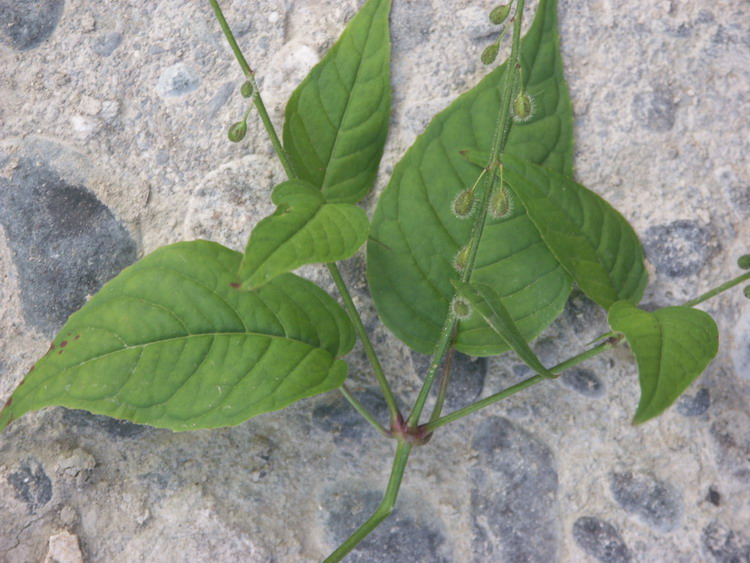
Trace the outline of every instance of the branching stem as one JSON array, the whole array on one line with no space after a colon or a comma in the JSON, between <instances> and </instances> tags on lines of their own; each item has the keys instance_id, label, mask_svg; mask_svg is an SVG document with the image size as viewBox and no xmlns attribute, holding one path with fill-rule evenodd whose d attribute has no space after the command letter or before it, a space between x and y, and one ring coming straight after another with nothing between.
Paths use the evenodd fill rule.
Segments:
<instances>
[{"instance_id":1,"label":"branching stem","mask_svg":"<svg viewBox=\"0 0 750 563\"><path fill-rule=\"evenodd\" d=\"M689 307L693 307L708 300L717 295L750 279L750 271L743 274L721 285L708 291L696 298L685 303L684 306Z\"/></svg>"}]
</instances>

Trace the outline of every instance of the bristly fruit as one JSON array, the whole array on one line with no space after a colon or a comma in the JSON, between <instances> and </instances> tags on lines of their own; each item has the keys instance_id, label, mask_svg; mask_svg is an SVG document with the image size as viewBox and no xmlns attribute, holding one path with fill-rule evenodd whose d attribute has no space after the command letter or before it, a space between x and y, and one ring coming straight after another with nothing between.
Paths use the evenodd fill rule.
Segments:
<instances>
[{"instance_id":1,"label":"bristly fruit","mask_svg":"<svg viewBox=\"0 0 750 563\"><path fill-rule=\"evenodd\" d=\"M492 195L490 201L488 210L491 216L496 219L501 219L510 215L513 209L513 201L510 192L504 183Z\"/></svg>"},{"instance_id":2,"label":"bristly fruit","mask_svg":"<svg viewBox=\"0 0 750 563\"><path fill-rule=\"evenodd\" d=\"M468 260L469 250L470 248L468 244L462 249L458 252L454 259L454 267L458 272L462 272L466 267Z\"/></svg>"},{"instance_id":3,"label":"bristly fruit","mask_svg":"<svg viewBox=\"0 0 750 563\"><path fill-rule=\"evenodd\" d=\"M499 25L503 23L507 18L510 13L511 6L508 4L504 5L498 5L490 12L489 17L490 22L495 25Z\"/></svg>"},{"instance_id":4,"label":"bristly fruit","mask_svg":"<svg viewBox=\"0 0 750 563\"><path fill-rule=\"evenodd\" d=\"M458 320L468 320L471 316L473 311L470 303L464 297L455 296L451 303L451 310Z\"/></svg>"},{"instance_id":5,"label":"bristly fruit","mask_svg":"<svg viewBox=\"0 0 750 563\"><path fill-rule=\"evenodd\" d=\"M475 207L475 200L474 191L472 188L468 188L459 193L453 201L451 205L451 210L456 217L460 219L466 219L471 215Z\"/></svg>"},{"instance_id":6,"label":"bristly fruit","mask_svg":"<svg viewBox=\"0 0 750 563\"><path fill-rule=\"evenodd\" d=\"M747 255L743 255L738 258L737 263L738 267L744 270L750 270L750 254L745 254Z\"/></svg>"},{"instance_id":7,"label":"bristly fruit","mask_svg":"<svg viewBox=\"0 0 750 563\"><path fill-rule=\"evenodd\" d=\"M499 49L499 46L496 44L492 44L485 48L480 57L483 64L488 65L493 63L497 57Z\"/></svg>"},{"instance_id":8,"label":"bristly fruit","mask_svg":"<svg viewBox=\"0 0 750 563\"><path fill-rule=\"evenodd\" d=\"M227 134L230 141L235 142L240 142L244 138L247 131L247 124L244 120L240 122L237 122L231 125L229 129Z\"/></svg>"},{"instance_id":9,"label":"bristly fruit","mask_svg":"<svg viewBox=\"0 0 750 563\"><path fill-rule=\"evenodd\" d=\"M749 299L750 299L750 286L746 286L743 291L745 297Z\"/></svg>"},{"instance_id":10,"label":"bristly fruit","mask_svg":"<svg viewBox=\"0 0 750 563\"><path fill-rule=\"evenodd\" d=\"M524 91L518 93L513 102L513 117L515 121L520 123L530 120L533 115L534 107L533 98Z\"/></svg>"},{"instance_id":11,"label":"bristly fruit","mask_svg":"<svg viewBox=\"0 0 750 563\"><path fill-rule=\"evenodd\" d=\"M248 98L252 97L254 91L253 84L249 81L245 81L242 85L240 90L241 94L244 98Z\"/></svg>"}]
</instances>

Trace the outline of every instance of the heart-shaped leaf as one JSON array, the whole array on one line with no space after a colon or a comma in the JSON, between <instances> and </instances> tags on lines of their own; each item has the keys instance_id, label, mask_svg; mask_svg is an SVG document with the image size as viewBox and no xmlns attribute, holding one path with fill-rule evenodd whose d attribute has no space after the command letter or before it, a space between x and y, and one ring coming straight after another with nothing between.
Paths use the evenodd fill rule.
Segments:
<instances>
[{"instance_id":1,"label":"heart-shaped leaf","mask_svg":"<svg viewBox=\"0 0 750 563\"><path fill-rule=\"evenodd\" d=\"M450 280L460 278L453 265L455 256L468 243L473 222L453 216L451 203L458 194L477 180L481 170L460 153L467 149L489 152L500 105L500 91L506 75L506 62L435 117L394 169L392 179L380 198L372 221L368 249L368 281L378 312L386 325L403 341L420 352L430 353L439 336L454 291ZM489 284L499 295L525 339L534 338L559 315L570 292L571 280L545 243L520 204L508 218L488 221L481 240L472 282ZM506 150L568 174L572 174L572 111L567 93L558 46L557 23L554 0L543 0L520 50L526 90L535 98L536 111L530 122L513 124ZM491 355L508 351L508 347L480 316L460 324L456 348L471 355Z\"/></svg>"},{"instance_id":2,"label":"heart-shaped leaf","mask_svg":"<svg viewBox=\"0 0 750 563\"><path fill-rule=\"evenodd\" d=\"M456 280L453 285L457 289L458 295L466 299L470 304L484 319L487 323L516 354L531 368L537 373L550 378L555 376L548 371L528 345L499 296L490 286L483 284L469 284Z\"/></svg>"},{"instance_id":3,"label":"heart-shaped leaf","mask_svg":"<svg viewBox=\"0 0 750 563\"><path fill-rule=\"evenodd\" d=\"M326 203L323 194L316 188L303 180L290 180L279 185L273 190L272 200L278 206L275 213L261 221L251 233L240 269L243 289L256 289L277 276L306 264L333 262L350 258L366 241L369 225L366 213L355 205L343 203Z\"/></svg>"},{"instance_id":4,"label":"heart-shaped leaf","mask_svg":"<svg viewBox=\"0 0 750 563\"><path fill-rule=\"evenodd\" d=\"M702 372L718 351L719 343L718 330L711 316L700 310L680 306L663 308L652 312L641 310L628 301L619 301L609 308L609 323L612 329L624 334L637 361L641 391L641 397L633 422L639 424L657 416L669 407Z\"/></svg>"},{"instance_id":5,"label":"heart-shaped leaf","mask_svg":"<svg viewBox=\"0 0 750 563\"><path fill-rule=\"evenodd\" d=\"M123 271L68 320L46 355L37 362L0 413L0 429L27 412L49 406L67 406L176 431L236 425L257 414L281 408L297 400L339 387L347 375L346 363L337 359L353 348L354 330L344 310L316 285L290 274L281 275L253 293L237 290L241 254L214 243L195 241L163 247Z\"/></svg>"},{"instance_id":6,"label":"heart-shaped leaf","mask_svg":"<svg viewBox=\"0 0 750 563\"><path fill-rule=\"evenodd\" d=\"M503 175L513 192L520 200L549 248L585 294L606 309L616 301L626 300L638 304L648 281L643 252L639 239L628 222L608 203L590 190L559 173L509 155L503 155Z\"/></svg>"},{"instance_id":7,"label":"heart-shaped leaf","mask_svg":"<svg viewBox=\"0 0 750 563\"><path fill-rule=\"evenodd\" d=\"M328 201L354 203L365 197L372 187L382 154L387 133L390 110L390 49L389 24L390 0L369 0L352 19L336 43L293 93L286 107L283 133L284 145L299 177L320 188Z\"/></svg>"}]
</instances>

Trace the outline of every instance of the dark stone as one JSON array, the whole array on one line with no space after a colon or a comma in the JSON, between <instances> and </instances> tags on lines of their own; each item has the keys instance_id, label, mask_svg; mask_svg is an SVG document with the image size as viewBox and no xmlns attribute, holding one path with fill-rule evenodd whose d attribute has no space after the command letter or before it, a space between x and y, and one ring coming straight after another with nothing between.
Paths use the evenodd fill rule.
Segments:
<instances>
[{"instance_id":1,"label":"dark stone","mask_svg":"<svg viewBox=\"0 0 750 563\"><path fill-rule=\"evenodd\" d=\"M715 561L722 563L745 563L750 561L750 540L741 533L729 529L715 522L711 522L703 531L703 543L709 553L713 556Z\"/></svg>"},{"instance_id":2,"label":"dark stone","mask_svg":"<svg viewBox=\"0 0 750 563\"><path fill-rule=\"evenodd\" d=\"M596 517L581 517L573 525L573 536L580 547L589 555L604 563L628 563L632 558L626 545L613 525Z\"/></svg>"},{"instance_id":3,"label":"dark stone","mask_svg":"<svg viewBox=\"0 0 750 563\"><path fill-rule=\"evenodd\" d=\"M123 37L121 33L117 32L108 32L98 36L94 42L92 48L94 52L104 57L110 56L117 48L121 44Z\"/></svg>"},{"instance_id":4,"label":"dark stone","mask_svg":"<svg viewBox=\"0 0 750 563\"><path fill-rule=\"evenodd\" d=\"M667 132L673 128L675 120L676 108L671 91L663 89L658 89L651 92L645 92L637 94L634 98L632 104L632 112L633 118L644 128L656 132Z\"/></svg>"},{"instance_id":5,"label":"dark stone","mask_svg":"<svg viewBox=\"0 0 750 563\"><path fill-rule=\"evenodd\" d=\"M444 407L450 411L467 406L478 399L483 389L487 371L487 358L473 358L462 353L456 351L453 356L451 377L447 393ZM430 364L431 356L411 351L413 365L420 379L424 379ZM439 376L433 388L433 395L437 395L439 388Z\"/></svg>"},{"instance_id":6,"label":"dark stone","mask_svg":"<svg viewBox=\"0 0 750 563\"><path fill-rule=\"evenodd\" d=\"M402 493L397 506L388 518L360 543L346 558L347 562L356 563L394 561L437 563L452 561L445 554L447 547L444 535L435 524L425 518L434 513L431 507L425 507L419 518L406 512L406 507L415 503L421 503L420 499L412 499ZM339 545L375 511L382 497L382 491L372 489L364 490L337 485L324 493L321 505L325 507L327 514L325 525L331 536L332 544Z\"/></svg>"},{"instance_id":7,"label":"dark stone","mask_svg":"<svg viewBox=\"0 0 750 563\"><path fill-rule=\"evenodd\" d=\"M106 433L109 437L117 439L126 438L134 438L139 436L149 430L153 430L151 426L136 424L129 421L117 419L106 416L93 414L83 410L78 410L64 409L62 417L66 426L72 427L79 431L83 429L92 429Z\"/></svg>"},{"instance_id":8,"label":"dark stone","mask_svg":"<svg viewBox=\"0 0 750 563\"><path fill-rule=\"evenodd\" d=\"M614 498L623 509L639 516L644 523L658 530L667 532L673 529L678 522L681 512L681 496L674 488L666 483L646 474L635 475L630 472L612 472L610 476L610 489Z\"/></svg>"},{"instance_id":9,"label":"dark stone","mask_svg":"<svg viewBox=\"0 0 750 563\"><path fill-rule=\"evenodd\" d=\"M545 563L558 560L559 512L557 500L558 482L554 456L549 447L534 435L501 417L483 419L476 432L471 446L477 451L478 464L469 470L473 485L471 497L472 523L474 537L471 560L476 562L497 561L517 561Z\"/></svg>"},{"instance_id":10,"label":"dark stone","mask_svg":"<svg viewBox=\"0 0 750 563\"><path fill-rule=\"evenodd\" d=\"M746 215L750 214L750 186L739 179L732 169L725 169L718 174L717 179L722 186L726 197L730 205L734 211L741 215Z\"/></svg>"},{"instance_id":11,"label":"dark stone","mask_svg":"<svg viewBox=\"0 0 750 563\"><path fill-rule=\"evenodd\" d=\"M684 416L689 417L699 416L705 413L708 409L710 405L710 393L708 388L702 387L693 395L683 395L677 403L676 407L677 411Z\"/></svg>"},{"instance_id":12,"label":"dark stone","mask_svg":"<svg viewBox=\"0 0 750 563\"><path fill-rule=\"evenodd\" d=\"M719 467L735 479L741 482L750 483L750 417L747 413L740 411L722 412L720 416L710 427L710 433Z\"/></svg>"},{"instance_id":13,"label":"dark stone","mask_svg":"<svg viewBox=\"0 0 750 563\"><path fill-rule=\"evenodd\" d=\"M561 382L568 387L585 396L595 398L599 398L605 396L605 387L601 380L597 377L595 373L590 370L583 368L573 368L563 373L559 378Z\"/></svg>"},{"instance_id":14,"label":"dark stone","mask_svg":"<svg viewBox=\"0 0 750 563\"><path fill-rule=\"evenodd\" d=\"M717 490L715 486L710 486L706 499L712 504L717 507L721 505L721 493Z\"/></svg>"},{"instance_id":15,"label":"dark stone","mask_svg":"<svg viewBox=\"0 0 750 563\"><path fill-rule=\"evenodd\" d=\"M608 328L606 312L600 306L590 299L578 289L574 289L558 322L564 324L564 333L573 332L581 341L588 342L606 332Z\"/></svg>"},{"instance_id":16,"label":"dark stone","mask_svg":"<svg viewBox=\"0 0 750 563\"><path fill-rule=\"evenodd\" d=\"M14 489L16 498L26 503L31 513L35 512L50 501L52 497L52 482L46 474L42 465L36 459L28 459L21 464L18 470L8 474L7 481Z\"/></svg>"},{"instance_id":17,"label":"dark stone","mask_svg":"<svg viewBox=\"0 0 750 563\"><path fill-rule=\"evenodd\" d=\"M103 284L137 259L137 246L127 231L104 205L84 186L69 184L46 164L21 158L10 179L0 177L0 222L5 228L19 277L22 305L26 321L49 336L57 331L69 316L86 302L87 296L96 293Z\"/></svg>"},{"instance_id":18,"label":"dark stone","mask_svg":"<svg viewBox=\"0 0 750 563\"><path fill-rule=\"evenodd\" d=\"M25 0L21 2L17 0L0 0L0 30L5 37L7 42L14 48L21 51L32 49L38 46L51 36L55 29L63 12L64 0Z\"/></svg>"},{"instance_id":19,"label":"dark stone","mask_svg":"<svg viewBox=\"0 0 750 563\"><path fill-rule=\"evenodd\" d=\"M709 230L692 220L678 220L666 225L651 226L647 229L644 239L644 245L648 258L655 266L658 273L674 278L684 278L698 273L710 258L718 249L719 243L714 240Z\"/></svg>"},{"instance_id":20,"label":"dark stone","mask_svg":"<svg viewBox=\"0 0 750 563\"><path fill-rule=\"evenodd\" d=\"M200 76L190 67L184 63L178 63L165 69L161 74L157 82L156 90L161 96L168 97L178 97L193 91L197 89L201 81Z\"/></svg>"},{"instance_id":21,"label":"dark stone","mask_svg":"<svg viewBox=\"0 0 750 563\"><path fill-rule=\"evenodd\" d=\"M332 401L328 400L313 409L312 418L314 424L328 433L332 433L335 441L344 440L359 440L363 438L370 432L374 432L371 426L354 408L343 396L339 395ZM352 393L363 405L372 414L387 428L389 416L387 405L381 394L379 389L367 389L363 391Z\"/></svg>"}]
</instances>

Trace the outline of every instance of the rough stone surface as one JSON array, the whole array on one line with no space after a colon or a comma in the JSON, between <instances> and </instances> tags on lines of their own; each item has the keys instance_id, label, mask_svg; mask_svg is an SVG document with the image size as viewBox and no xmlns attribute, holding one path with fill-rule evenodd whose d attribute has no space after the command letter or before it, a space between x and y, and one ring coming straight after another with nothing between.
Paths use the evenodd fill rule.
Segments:
<instances>
[{"instance_id":1,"label":"rough stone surface","mask_svg":"<svg viewBox=\"0 0 750 563\"><path fill-rule=\"evenodd\" d=\"M604 563L627 563L632 560L629 550L614 526L607 521L594 517L580 517L573 526L573 536L580 547L589 555Z\"/></svg>"},{"instance_id":2,"label":"rough stone surface","mask_svg":"<svg viewBox=\"0 0 750 563\"><path fill-rule=\"evenodd\" d=\"M559 534L556 515L559 509L557 502L558 481L554 456L549 447L533 435L502 417L483 419L473 438L472 444L481 463L470 471L474 486L471 497L472 513L472 526L474 534L472 561L509 560L520 560L539 563L556 560Z\"/></svg>"},{"instance_id":3,"label":"rough stone surface","mask_svg":"<svg viewBox=\"0 0 750 563\"><path fill-rule=\"evenodd\" d=\"M205 238L242 250L252 226L274 209L268 194L285 177L253 109L243 143L228 143L225 132L249 107L239 90L243 77L206 2L81 2L0 0L0 373L0 405L47 348L53 330L103 282L136 257L178 240ZM663 417L639 426L630 425L640 391L630 350L621 346L584 363L558 380L542 383L437 431L428 445L412 452L394 517L377 532L382 549L365 546L356 557L372 561L595 561L602 553L629 554L632 561L742 561L750 558L750 303L737 288L700 306L716 317L722 348L705 373ZM322 560L340 539L363 520L386 486L393 450L334 392L225 430L173 433L56 407L26 415L0 435L0 559L10 563L45 560L52 536L75 533L87 561L140 561L162 552L179 561L313 562ZM690 0L559 2L561 45L574 111L576 179L615 205L644 240L650 280L642 306L677 305L737 275L736 258L750 251L750 96L750 3ZM393 0L393 106L391 128L375 190L363 203L370 214L395 165L433 116L485 75L479 54L500 32L486 17L495 3L472 0ZM257 78L272 121L280 132L287 97L330 46L364 0L235 0L221 4ZM405 414L419 391L425 365L379 323L366 284L364 252L341 267ZM606 313L576 289L560 318L531 345L550 366L582 351L608 330ZM458 356L445 412L518 383L530 373L513 354L485 360ZM361 345L348 356L350 388L383 420L387 418ZM337 295L325 268L309 267L301 272ZM54 184L63 208L41 192ZM75 253L53 244L67 234ZM8 186L24 205L8 204ZM32 185L21 191L17 181L24 173Z\"/></svg>"},{"instance_id":4,"label":"rough stone surface","mask_svg":"<svg viewBox=\"0 0 750 563\"><path fill-rule=\"evenodd\" d=\"M647 524L661 531L667 532L673 529L679 521L682 507L681 496L672 486L647 474L634 474L630 472L613 472L610 476L610 489L614 498L625 511L638 515Z\"/></svg>"},{"instance_id":5,"label":"rough stone surface","mask_svg":"<svg viewBox=\"0 0 750 563\"><path fill-rule=\"evenodd\" d=\"M9 179L0 178L0 221L15 255L14 260L18 272L25 318L29 324L50 335L76 310L107 281L136 259L137 253L136 246L130 235L107 207L100 202L86 186L71 184L47 164L23 158L17 162Z\"/></svg>"}]
</instances>

